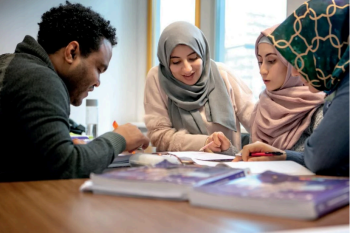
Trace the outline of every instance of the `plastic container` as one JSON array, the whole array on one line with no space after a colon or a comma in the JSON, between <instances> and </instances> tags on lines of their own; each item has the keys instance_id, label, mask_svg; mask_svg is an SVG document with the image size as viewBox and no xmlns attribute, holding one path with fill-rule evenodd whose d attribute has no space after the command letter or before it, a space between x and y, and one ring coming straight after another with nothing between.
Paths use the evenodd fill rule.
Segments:
<instances>
[{"instance_id":1,"label":"plastic container","mask_svg":"<svg viewBox=\"0 0 350 233\"><path fill-rule=\"evenodd\" d=\"M87 99L86 102L86 128L87 126L86 133L87 135L92 137L95 138L98 136L98 100L96 99Z\"/></svg>"}]
</instances>

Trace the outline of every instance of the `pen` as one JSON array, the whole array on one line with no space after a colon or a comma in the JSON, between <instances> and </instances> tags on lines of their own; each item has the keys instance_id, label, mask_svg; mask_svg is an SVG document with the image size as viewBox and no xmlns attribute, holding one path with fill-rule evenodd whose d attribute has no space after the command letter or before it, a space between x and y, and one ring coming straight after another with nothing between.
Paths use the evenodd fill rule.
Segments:
<instances>
[{"instance_id":1,"label":"pen","mask_svg":"<svg viewBox=\"0 0 350 233\"><path fill-rule=\"evenodd\" d=\"M254 152L250 153L250 156L253 157L268 156L279 156L285 154L282 152ZM236 156L240 156L243 154L239 153L237 154L236 155Z\"/></svg>"},{"instance_id":2,"label":"pen","mask_svg":"<svg viewBox=\"0 0 350 233\"><path fill-rule=\"evenodd\" d=\"M118 128L118 124L115 120L113 123L113 128L116 129Z\"/></svg>"},{"instance_id":3,"label":"pen","mask_svg":"<svg viewBox=\"0 0 350 233\"><path fill-rule=\"evenodd\" d=\"M210 142L210 143L206 145L199 149L201 150L198 151L203 151L207 148L212 144L215 142L214 141Z\"/></svg>"}]
</instances>

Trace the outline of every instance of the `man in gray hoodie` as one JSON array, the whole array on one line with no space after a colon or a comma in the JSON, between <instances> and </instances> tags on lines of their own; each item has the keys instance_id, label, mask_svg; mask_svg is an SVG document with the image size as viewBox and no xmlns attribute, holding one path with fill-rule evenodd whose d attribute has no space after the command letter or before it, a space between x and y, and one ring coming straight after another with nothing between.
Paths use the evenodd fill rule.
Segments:
<instances>
[{"instance_id":1,"label":"man in gray hoodie","mask_svg":"<svg viewBox=\"0 0 350 233\"><path fill-rule=\"evenodd\" d=\"M0 181L11 181L53 179L80 178L88 177L91 172L100 173L112 162L115 156L125 150L131 151L141 146L146 149L150 141L132 124L121 125L112 132L107 132L86 145L74 145L70 137L69 128L70 105L79 106L88 93L100 85L100 74L106 71L112 55L112 46L117 45L115 28L98 14L90 9L79 4L67 3L51 9L42 15L42 20L39 24L38 41L30 36L25 36L24 40L18 44L13 54L5 54L0 56L0 141L1 148L0 155Z\"/></svg>"}]
</instances>

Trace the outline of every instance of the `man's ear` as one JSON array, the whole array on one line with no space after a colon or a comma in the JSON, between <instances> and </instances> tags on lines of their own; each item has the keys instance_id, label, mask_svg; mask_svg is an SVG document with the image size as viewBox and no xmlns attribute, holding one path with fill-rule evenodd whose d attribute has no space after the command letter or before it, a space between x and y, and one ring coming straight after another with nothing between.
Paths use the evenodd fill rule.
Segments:
<instances>
[{"instance_id":1,"label":"man's ear","mask_svg":"<svg viewBox=\"0 0 350 233\"><path fill-rule=\"evenodd\" d=\"M65 49L64 54L65 61L69 63L70 64L74 62L74 60L76 60L79 55L80 57L80 47L78 42L76 41L72 41L67 45Z\"/></svg>"}]
</instances>

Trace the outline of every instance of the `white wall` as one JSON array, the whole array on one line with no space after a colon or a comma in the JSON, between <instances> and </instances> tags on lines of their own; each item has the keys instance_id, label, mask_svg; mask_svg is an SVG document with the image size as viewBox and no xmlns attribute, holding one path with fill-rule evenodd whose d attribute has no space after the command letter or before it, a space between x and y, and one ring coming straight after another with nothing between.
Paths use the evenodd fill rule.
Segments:
<instances>
[{"instance_id":1,"label":"white wall","mask_svg":"<svg viewBox=\"0 0 350 233\"><path fill-rule=\"evenodd\" d=\"M308 0L287 0L287 16L289 16L291 14L300 6L305 2Z\"/></svg>"},{"instance_id":2,"label":"white wall","mask_svg":"<svg viewBox=\"0 0 350 233\"><path fill-rule=\"evenodd\" d=\"M110 20L112 25L117 28L118 45L113 48L113 55L107 72L101 75L101 83L100 87L95 89L87 98L96 98L99 102L99 135L112 129L112 121L116 119L119 124L123 124L127 122L142 121L143 111L143 91L146 72L147 18L147 0L105 0L101 1L87 0L76 0L70 2L74 3L78 2L86 6L90 6L108 20ZM52 7L56 7L65 0L52 0L48 1L40 0L22 1L24 0L0 0L0 54L13 52L17 43L23 40L25 35L30 35L36 38L38 30L38 24L41 20L41 15ZM85 125L85 100L80 107L71 107L71 118L80 123Z\"/></svg>"}]
</instances>

